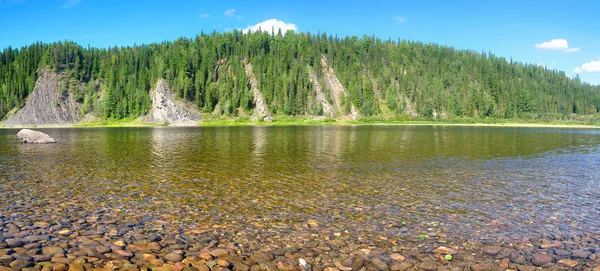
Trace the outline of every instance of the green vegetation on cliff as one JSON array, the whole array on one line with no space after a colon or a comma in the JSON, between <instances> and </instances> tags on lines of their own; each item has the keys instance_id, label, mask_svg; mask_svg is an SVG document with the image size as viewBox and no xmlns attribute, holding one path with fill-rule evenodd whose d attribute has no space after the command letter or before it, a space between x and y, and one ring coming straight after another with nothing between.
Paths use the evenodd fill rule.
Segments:
<instances>
[{"instance_id":1,"label":"green vegetation on cliff","mask_svg":"<svg viewBox=\"0 0 600 271\"><path fill-rule=\"evenodd\" d=\"M368 36L338 38L324 34L259 32L248 34L236 31L228 33L201 34L192 39L182 38L175 41L129 47L100 49L91 47L85 48L68 41L49 44L38 43L18 49L8 48L0 53L0 118L24 104L42 70L49 69L64 73L76 101L82 104L82 114L90 113L102 119L134 118L148 113L151 106L150 89L163 77L180 98L193 102L199 109L216 117L248 117L255 105L245 69L245 63L251 64L261 93L270 112L277 116L323 116L323 103L316 98L315 87L310 80L310 73L314 72L330 104L336 105L334 86L327 82L327 67L331 67L345 90L338 105L338 117L349 114L353 105L363 117L393 118L402 115L411 115L420 118L453 118L534 119L565 120L577 116L597 114L600 107L600 87L581 82L578 78L571 79L564 73L497 57L490 53L458 50L444 46L416 42L384 40Z\"/></svg>"}]
</instances>

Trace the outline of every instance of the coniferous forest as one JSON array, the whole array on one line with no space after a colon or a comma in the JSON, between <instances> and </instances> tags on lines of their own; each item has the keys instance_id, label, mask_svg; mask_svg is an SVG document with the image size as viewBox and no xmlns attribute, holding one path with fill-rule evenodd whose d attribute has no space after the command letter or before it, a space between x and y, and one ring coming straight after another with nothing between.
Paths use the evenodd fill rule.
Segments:
<instances>
[{"instance_id":1,"label":"coniferous forest","mask_svg":"<svg viewBox=\"0 0 600 271\"><path fill-rule=\"evenodd\" d=\"M277 116L323 116L323 107L316 101L314 84L309 80L312 71L323 81L321 57L325 57L348 94L341 100L341 110L348 114L352 105L365 117L410 115L426 118L453 117L533 119L537 118L564 119L574 115L589 115L598 113L600 106L600 87L581 82L578 77L571 79L563 71L556 71L495 56L491 53L454 49L446 46L401 40L384 40L371 36L342 38L326 34L247 32L235 31L225 33L202 33L193 38L183 38L173 41L128 47L98 48L86 47L67 41L49 44L37 43L17 49L8 47L0 53L0 119L23 105L34 88L38 75L46 69L64 74L73 96L81 105L82 114L91 114L102 119L135 117L147 114L151 106L150 91L159 79L166 79L178 98L192 102L200 111L218 116L240 116L251 111L254 104L244 67L246 62L252 64L259 88L270 112ZM323 92L330 98L330 89L324 87Z\"/></svg>"}]
</instances>

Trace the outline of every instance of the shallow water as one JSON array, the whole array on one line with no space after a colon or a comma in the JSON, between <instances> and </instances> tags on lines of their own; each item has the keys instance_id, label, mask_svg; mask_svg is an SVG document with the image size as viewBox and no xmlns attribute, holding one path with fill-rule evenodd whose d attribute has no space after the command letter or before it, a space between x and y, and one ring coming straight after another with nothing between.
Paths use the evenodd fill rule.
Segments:
<instances>
[{"instance_id":1,"label":"shallow water","mask_svg":"<svg viewBox=\"0 0 600 271\"><path fill-rule=\"evenodd\" d=\"M199 238L216 234L228 240L254 239L259 243L275 242L279 236L297 233L304 230L300 225L312 218L327 228L324 234L343 233L351 240L395 240L390 243L418 241L419 233L434 236L443 232L452 243L464 240L507 242L527 236L554 235L567 236L600 232L600 130L571 129L428 126L303 126L297 127L94 128L41 129L60 143L48 145L26 145L18 143L15 135L18 130L0 129L0 223L26 223L52 221L77 230L108 230L124 227L144 230L148 233L195 233Z\"/></svg>"}]
</instances>

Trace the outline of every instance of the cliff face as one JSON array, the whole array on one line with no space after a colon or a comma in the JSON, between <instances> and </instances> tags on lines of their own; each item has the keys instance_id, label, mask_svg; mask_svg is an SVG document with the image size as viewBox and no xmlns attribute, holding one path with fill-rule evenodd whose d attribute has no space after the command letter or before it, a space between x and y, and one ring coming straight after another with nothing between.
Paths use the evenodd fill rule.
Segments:
<instances>
[{"instance_id":1,"label":"cliff face","mask_svg":"<svg viewBox=\"0 0 600 271\"><path fill-rule=\"evenodd\" d=\"M61 75L55 72L44 70L37 79L34 90L29 96L23 107L1 124L8 126L47 125L65 125L72 124L81 120L80 108L80 104L75 101L72 94L68 90L67 86Z\"/></svg>"},{"instance_id":2,"label":"cliff face","mask_svg":"<svg viewBox=\"0 0 600 271\"><path fill-rule=\"evenodd\" d=\"M172 126L182 126L195 125L202 120L201 113L190 103L176 99L174 93L169 89L166 80L160 79L154 91L151 91L152 105L152 109L146 120L150 122L167 123Z\"/></svg>"},{"instance_id":3,"label":"cliff face","mask_svg":"<svg viewBox=\"0 0 600 271\"><path fill-rule=\"evenodd\" d=\"M255 111L253 117L256 120L261 119L265 121L271 121L274 119L271 113L268 109L268 106L263 98L261 93L258 88L258 84L255 75L254 76L252 65L249 63L245 63L245 70L251 90L253 91L253 100L255 107Z\"/></svg>"}]
</instances>

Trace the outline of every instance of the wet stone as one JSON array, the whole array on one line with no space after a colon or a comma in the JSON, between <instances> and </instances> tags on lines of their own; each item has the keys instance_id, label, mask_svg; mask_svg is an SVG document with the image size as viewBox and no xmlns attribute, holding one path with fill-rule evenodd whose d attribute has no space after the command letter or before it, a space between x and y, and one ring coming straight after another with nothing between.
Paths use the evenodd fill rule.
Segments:
<instances>
[{"instance_id":1,"label":"wet stone","mask_svg":"<svg viewBox=\"0 0 600 271\"><path fill-rule=\"evenodd\" d=\"M55 265L54 265L52 269L54 271L66 271L68 270L68 266L66 264L60 263Z\"/></svg>"},{"instance_id":2,"label":"wet stone","mask_svg":"<svg viewBox=\"0 0 600 271\"><path fill-rule=\"evenodd\" d=\"M242 271L246 271L250 270L250 267L246 265L241 262L237 261L239 262L234 262L233 265L234 270Z\"/></svg>"},{"instance_id":3,"label":"wet stone","mask_svg":"<svg viewBox=\"0 0 600 271\"><path fill-rule=\"evenodd\" d=\"M42 254L44 255L53 256L57 254L62 254L64 253L64 249L60 247L54 246L50 246L46 247L43 247L42 250Z\"/></svg>"},{"instance_id":4,"label":"wet stone","mask_svg":"<svg viewBox=\"0 0 600 271\"><path fill-rule=\"evenodd\" d=\"M518 265L517 268L519 271L535 271L538 269L534 266L526 265Z\"/></svg>"},{"instance_id":5,"label":"wet stone","mask_svg":"<svg viewBox=\"0 0 600 271\"><path fill-rule=\"evenodd\" d=\"M590 251L586 250L577 250L572 252L572 257L576 258L580 258L584 259L588 257L592 254Z\"/></svg>"},{"instance_id":6,"label":"wet stone","mask_svg":"<svg viewBox=\"0 0 600 271\"><path fill-rule=\"evenodd\" d=\"M562 259L557 262L557 265L565 267L567 267L571 268L577 266L579 263L577 261L569 259Z\"/></svg>"},{"instance_id":7,"label":"wet stone","mask_svg":"<svg viewBox=\"0 0 600 271\"><path fill-rule=\"evenodd\" d=\"M534 265L541 266L545 265L552 262L553 261L553 257L547 254L538 253L533 255L531 261Z\"/></svg>"},{"instance_id":8,"label":"wet stone","mask_svg":"<svg viewBox=\"0 0 600 271\"><path fill-rule=\"evenodd\" d=\"M433 271L438 269L439 266L440 265L434 262L423 262L417 266L419 267L417 268L428 271Z\"/></svg>"},{"instance_id":9,"label":"wet stone","mask_svg":"<svg viewBox=\"0 0 600 271\"><path fill-rule=\"evenodd\" d=\"M171 262L179 262L183 260L184 259L183 255L180 254L175 252L171 252L164 256L165 259Z\"/></svg>"},{"instance_id":10,"label":"wet stone","mask_svg":"<svg viewBox=\"0 0 600 271\"><path fill-rule=\"evenodd\" d=\"M98 253L103 254L111 252L113 250L109 247L105 246L99 246L95 248Z\"/></svg>"},{"instance_id":11,"label":"wet stone","mask_svg":"<svg viewBox=\"0 0 600 271\"><path fill-rule=\"evenodd\" d=\"M134 256L133 252L126 250L115 250L114 253L124 258L130 258Z\"/></svg>"},{"instance_id":12,"label":"wet stone","mask_svg":"<svg viewBox=\"0 0 600 271\"><path fill-rule=\"evenodd\" d=\"M1 256L0 257L0 265L4 265L8 266L11 262L15 260L15 258L9 255L3 255Z\"/></svg>"},{"instance_id":13,"label":"wet stone","mask_svg":"<svg viewBox=\"0 0 600 271\"><path fill-rule=\"evenodd\" d=\"M401 262L399 263L392 263L390 267L390 270L395 271L403 271L408 269L414 266L413 265L413 264L406 262Z\"/></svg>"},{"instance_id":14,"label":"wet stone","mask_svg":"<svg viewBox=\"0 0 600 271\"><path fill-rule=\"evenodd\" d=\"M491 263L477 263L479 264L475 264L470 268L474 271L486 271L497 270L501 270L500 267L497 266Z\"/></svg>"},{"instance_id":15,"label":"wet stone","mask_svg":"<svg viewBox=\"0 0 600 271\"><path fill-rule=\"evenodd\" d=\"M568 251L563 249L555 249L554 248L553 253L556 255L560 257L569 257L571 256L571 252Z\"/></svg>"},{"instance_id":16,"label":"wet stone","mask_svg":"<svg viewBox=\"0 0 600 271\"><path fill-rule=\"evenodd\" d=\"M20 260L16 260L10 263L10 267L16 270L20 270L26 267L30 267L34 265L33 262L19 259Z\"/></svg>"},{"instance_id":17,"label":"wet stone","mask_svg":"<svg viewBox=\"0 0 600 271\"><path fill-rule=\"evenodd\" d=\"M262 260L258 262L258 264L261 270L266 271L277 271L277 266L273 263L268 261Z\"/></svg>"},{"instance_id":18,"label":"wet stone","mask_svg":"<svg viewBox=\"0 0 600 271\"><path fill-rule=\"evenodd\" d=\"M501 252L502 248L498 246L485 246L480 249L484 252L483 253L490 255L495 255Z\"/></svg>"},{"instance_id":19,"label":"wet stone","mask_svg":"<svg viewBox=\"0 0 600 271\"><path fill-rule=\"evenodd\" d=\"M371 262L378 270L388 270L389 268L388 266L382 259L378 258L373 258L372 257Z\"/></svg>"},{"instance_id":20,"label":"wet stone","mask_svg":"<svg viewBox=\"0 0 600 271\"><path fill-rule=\"evenodd\" d=\"M84 264L78 263L73 263L69 265L68 271L85 271L85 269L83 265Z\"/></svg>"},{"instance_id":21,"label":"wet stone","mask_svg":"<svg viewBox=\"0 0 600 271\"><path fill-rule=\"evenodd\" d=\"M13 239L6 239L5 241L7 245L7 247L11 248L20 247L23 245L22 241L19 239L11 238Z\"/></svg>"},{"instance_id":22,"label":"wet stone","mask_svg":"<svg viewBox=\"0 0 600 271\"><path fill-rule=\"evenodd\" d=\"M318 246L319 244L318 242L314 241L308 241L310 242L306 242L303 247L306 248L314 248Z\"/></svg>"},{"instance_id":23,"label":"wet stone","mask_svg":"<svg viewBox=\"0 0 600 271\"><path fill-rule=\"evenodd\" d=\"M215 257L219 257L227 255L229 252L225 249L215 249L210 252L210 256L211 255Z\"/></svg>"}]
</instances>

